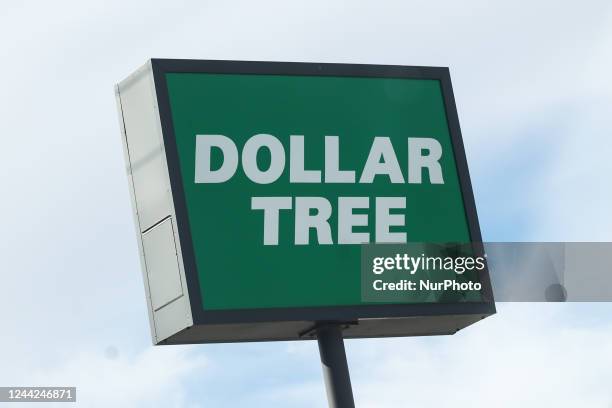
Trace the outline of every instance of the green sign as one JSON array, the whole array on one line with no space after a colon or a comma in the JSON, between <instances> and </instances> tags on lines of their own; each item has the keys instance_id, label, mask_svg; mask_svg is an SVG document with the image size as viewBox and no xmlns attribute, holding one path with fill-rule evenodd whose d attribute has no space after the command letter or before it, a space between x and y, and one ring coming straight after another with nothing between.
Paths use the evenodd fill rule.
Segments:
<instances>
[{"instance_id":1,"label":"green sign","mask_svg":"<svg viewBox=\"0 0 612 408\"><path fill-rule=\"evenodd\" d=\"M486 315L494 312L486 271L468 271L461 279L481 283L480 288L463 297L450 298L461 307L452 309L442 296L404 296L384 298L382 303L364 295L362 250L373 245L420 243L469 243L481 241L447 69L356 65L153 60L153 73L177 226L191 306L196 321L221 324L250 322L343 320L356 322L365 317L385 318L437 314Z\"/></svg>"}]
</instances>

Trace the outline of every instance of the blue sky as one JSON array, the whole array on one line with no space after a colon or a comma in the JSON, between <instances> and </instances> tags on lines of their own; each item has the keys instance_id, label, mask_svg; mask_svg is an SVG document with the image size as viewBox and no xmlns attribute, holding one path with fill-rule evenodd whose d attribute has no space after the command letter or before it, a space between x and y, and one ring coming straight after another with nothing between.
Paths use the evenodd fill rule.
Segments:
<instances>
[{"instance_id":1,"label":"blue sky","mask_svg":"<svg viewBox=\"0 0 612 408\"><path fill-rule=\"evenodd\" d=\"M612 183L612 137L612 3L592 0L568 5L550 1L485 2L311 1L145 2L60 0L56 2L12 2L0 14L0 35L3 39L1 117L0 179L4 227L0 245L0 385L78 385L80 407L308 407L325 406L325 396L316 346L314 342L162 347L151 347L144 295L113 90L113 85L151 57L338 62L450 66L484 239L492 241L611 241L612 232ZM612 406L609 368L612 364L612 307L608 304L502 304L497 315L450 337L346 341L357 403L359 407Z\"/></svg>"}]
</instances>

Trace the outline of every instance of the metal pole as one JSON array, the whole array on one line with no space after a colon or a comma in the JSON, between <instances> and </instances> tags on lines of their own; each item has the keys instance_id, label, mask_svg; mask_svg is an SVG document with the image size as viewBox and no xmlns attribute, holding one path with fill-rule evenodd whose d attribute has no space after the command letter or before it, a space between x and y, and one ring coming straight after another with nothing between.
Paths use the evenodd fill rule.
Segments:
<instances>
[{"instance_id":1,"label":"metal pole","mask_svg":"<svg viewBox=\"0 0 612 408\"><path fill-rule=\"evenodd\" d=\"M338 324L325 324L316 328L316 332L325 383L328 402L330 408L355 408L343 339L341 326Z\"/></svg>"}]
</instances>

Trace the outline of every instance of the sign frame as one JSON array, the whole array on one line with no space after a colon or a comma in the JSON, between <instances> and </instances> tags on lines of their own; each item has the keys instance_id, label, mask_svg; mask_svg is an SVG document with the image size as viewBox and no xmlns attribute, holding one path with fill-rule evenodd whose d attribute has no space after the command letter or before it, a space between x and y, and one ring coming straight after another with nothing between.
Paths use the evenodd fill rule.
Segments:
<instances>
[{"instance_id":1,"label":"sign frame","mask_svg":"<svg viewBox=\"0 0 612 408\"><path fill-rule=\"evenodd\" d=\"M427 334L450 334L478 320L495 313L495 305L487 266L478 273L482 288L483 302L460 303L376 304L344 306L274 308L239 310L204 310L202 300L183 186L166 79L166 73L198 73L360 77L419 79L439 80L440 84L467 223L471 240L478 255L484 255L480 230L467 162L448 68L440 67L321 63L159 59L151 59L150 64L168 173L176 225L176 235L179 240L193 326L165 339L157 339L159 343L190 343L306 339L310 328L321 322L335 322L351 324L344 337L378 337ZM436 317L445 317L445 322L439 332L426 329L437 321ZM288 337L286 329L277 330L280 322L292 322L290 330L294 335ZM251 336L239 329L232 335L232 327L250 330L259 334ZM206 330L217 331L221 334L209 338L204 334ZM368 330L360 331L356 328L367 321ZM402 330L389 329L399 324L408 329ZM423 325L423 330L415 330L407 327ZM190 334L186 332L194 327L199 328ZM205 297L206 288L202 288Z\"/></svg>"}]
</instances>

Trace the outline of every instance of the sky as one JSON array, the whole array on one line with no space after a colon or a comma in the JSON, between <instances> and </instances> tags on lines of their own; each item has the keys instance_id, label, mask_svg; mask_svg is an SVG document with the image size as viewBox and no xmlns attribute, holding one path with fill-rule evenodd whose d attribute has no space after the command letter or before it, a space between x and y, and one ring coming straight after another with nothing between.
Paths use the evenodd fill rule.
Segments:
<instances>
[{"instance_id":1,"label":"sky","mask_svg":"<svg viewBox=\"0 0 612 408\"><path fill-rule=\"evenodd\" d=\"M612 4L608 1L557 2L553 1L265 1L56 1L6 2L1 11L0 178L3 223L0 246L0 385L78 386L78 407L325 407L327 401L315 342L294 342L152 347L113 86L152 57L279 61L300 61L449 66L484 239L490 241L612 241L612 160ZM356 401L358 407L612 407L612 306L608 304L506 304L499 304L497 314L452 336L345 341Z\"/></svg>"}]
</instances>

